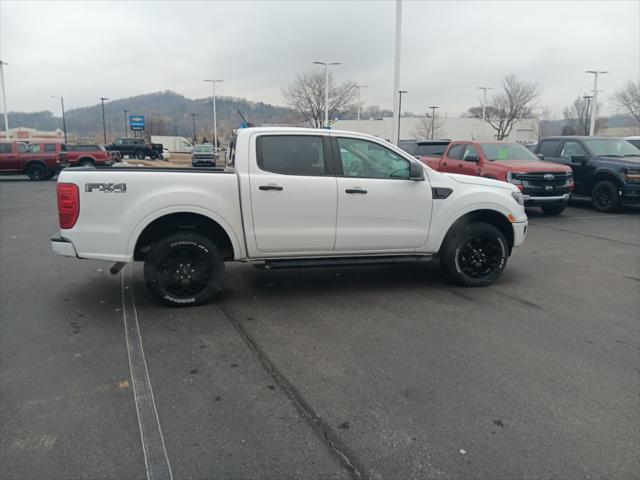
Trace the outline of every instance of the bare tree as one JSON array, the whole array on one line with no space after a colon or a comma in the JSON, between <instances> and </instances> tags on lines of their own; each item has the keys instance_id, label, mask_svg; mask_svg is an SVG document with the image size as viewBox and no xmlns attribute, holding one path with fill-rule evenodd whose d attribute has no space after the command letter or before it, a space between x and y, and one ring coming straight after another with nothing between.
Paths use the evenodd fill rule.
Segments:
<instances>
[{"instance_id":1,"label":"bare tree","mask_svg":"<svg viewBox=\"0 0 640 480\"><path fill-rule=\"evenodd\" d=\"M590 104L589 100L578 96L569 106L564 109L565 128L563 129L565 132L569 131L573 135L589 135L590 119L591 111L593 107L589 108Z\"/></svg>"},{"instance_id":2,"label":"bare tree","mask_svg":"<svg viewBox=\"0 0 640 480\"><path fill-rule=\"evenodd\" d=\"M640 77L637 81L629 80L618 90L614 94L611 101L618 107L623 109L640 123Z\"/></svg>"},{"instance_id":3,"label":"bare tree","mask_svg":"<svg viewBox=\"0 0 640 480\"><path fill-rule=\"evenodd\" d=\"M497 133L497 139L502 140L510 134L517 119L529 117L532 113L533 102L539 95L539 87L535 84L519 80L516 75L510 74L503 79L503 91L493 96L485 109L485 117L487 122ZM475 118L482 118L482 107L471 107L468 112L468 116Z\"/></svg>"},{"instance_id":4,"label":"bare tree","mask_svg":"<svg viewBox=\"0 0 640 480\"><path fill-rule=\"evenodd\" d=\"M325 100L325 81L324 72L316 70L300 74L282 91L287 102L301 113L313 128L321 128L324 122ZM333 123L339 117L356 107L357 101L357 94L356 83L352 81L346 81L336 86L333 75L329 73L328 103L329 123Z\"/></svg>"},{"instance_id":5,"label":"bare tree","mask_svg":"<svg viewBox=\"0 0 640 480\"><path fill-rule=\"evenodd\" d=\"M433 129L433 138L441 137L444 124L443 119L437 116L433 117L429 116L420 117L416 123L412 134L416 140L427 139L432 138L432 127Z\"/></svg>"}]
</instances>

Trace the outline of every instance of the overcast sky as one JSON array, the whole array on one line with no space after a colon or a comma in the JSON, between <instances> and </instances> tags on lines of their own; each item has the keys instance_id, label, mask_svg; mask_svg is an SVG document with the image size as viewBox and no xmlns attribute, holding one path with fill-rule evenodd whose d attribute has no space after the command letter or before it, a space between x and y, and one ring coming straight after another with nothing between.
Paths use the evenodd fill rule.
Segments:
<instances>
[{"instance_id":1,"label":"overcast sky","mask_svg":"<svg viewBox=\"0 0 640 480\"><path fill-rule=\"evenodd\" d=\"M193 99L210 95L210 86L201 80L214 77L225 80L218 88L219 94L284 105L282 89L298 72L314 68L313 60L342 61L335 69L336 79L350 79L370 86L362 91L365 105L392 107L395 0L365 1L111 1L30 1L0 0L0 59L6 62L5 75L9 111L53 110L59 116L58 102L50 95L64 95L66 109L96 104L100 95L114 99L170 89ZM479 85L499 87L504 74L513 73L525 80L538 83L542 92L538 105L549 106L557 117L574 98L593 89L593 77L583 72L589 69L610 70L600 81L605 113L613 113L607 98L628 79L640 77L640 1L419 1L403 0L401 88L410 92L403 97L403 109L421 113L434 104L455 117L480 100Z\"/></svg>"}]
</instances>

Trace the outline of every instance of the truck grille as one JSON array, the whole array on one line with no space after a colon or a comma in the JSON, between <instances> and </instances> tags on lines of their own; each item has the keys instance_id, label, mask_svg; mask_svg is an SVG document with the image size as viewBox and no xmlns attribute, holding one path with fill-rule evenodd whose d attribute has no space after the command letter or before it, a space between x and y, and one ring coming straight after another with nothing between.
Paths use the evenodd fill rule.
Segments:
<instances>
[{"instance_id":1,"label":"truck grille","mask_svg":"<svg viewBox=\"0 0 640 480\"><path fill-rule=\"evenodd\" d=\"M570 186L572 182L572 173L533 172L526 173L512 174L512 178L522 181L523 193L535 196L555 196L564 194L569 192Z\"/></svg>"}]
</instances>

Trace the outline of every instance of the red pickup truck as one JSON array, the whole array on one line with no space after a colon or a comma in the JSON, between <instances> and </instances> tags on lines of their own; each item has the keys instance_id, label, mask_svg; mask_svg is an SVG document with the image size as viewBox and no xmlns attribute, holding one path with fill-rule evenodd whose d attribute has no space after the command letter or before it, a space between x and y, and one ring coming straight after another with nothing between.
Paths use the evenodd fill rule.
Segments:
<instances>
[{"instance_id":1,"label":"red pickup truck","mask_svg":"<svg viewBox=\"0 0 640 480\"><path fill-rule=\"evenodd\" d=\"M106 150L104 146L96 144L82 144L74 145L70 144L48 143L32 143L27 146L30 153L48 152L55 152L66 157L69 166L85 166L108 165L112 165L116 160L112 154Z\"/></svg>"},{"instance_id":2,"label":"red pickup truck","mask_svg":"<svg viewBox=\"0 0 640 480\"><path fill-rule=\"evenodd\" d=\"M547 214L559 214L565 209L574 186L572 171L569 167L541 160L525 147L517 143L499 142L456 141L449 144L442 157L419 157L422 162L437 171L491 178L511 183L517 186L525 196L525 207L539 206Z\"/></svg>"},{"instance_id":3,"label":"red pickup truck","mask_svg":"<svg viewBox=\"0 0 640 480\"><path fill-rule=\"evenodd\" d=\"M12 143L0 143L0 174L25 174L32 180L45 180L51 178L63 168L66 166L66 155L55 151L45 150L41 152L29 152L26 143L14 142Z\"/></svg>"}]
</instances>

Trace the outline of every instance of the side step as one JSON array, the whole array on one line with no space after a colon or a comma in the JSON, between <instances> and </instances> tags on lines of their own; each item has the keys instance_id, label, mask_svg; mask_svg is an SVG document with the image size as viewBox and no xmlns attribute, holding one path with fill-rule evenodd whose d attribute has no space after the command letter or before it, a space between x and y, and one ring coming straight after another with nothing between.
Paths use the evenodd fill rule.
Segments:
<instances>
[{"instance_id":1,"label":"side step","mask_svg":"<svg viewBox=\"0 0 640 480\"><path fill-rule=\"evenodd\" d=\"M296 259L272 260L265 260L264 263L254 264L254 268L267 269L276 269L306 267L328 267L351 266L378 264L408 263L429 260L434 257L431 255L414 255L408 256L381 256L359 257L347 257Z\"/></svg>"}]
</instances>

